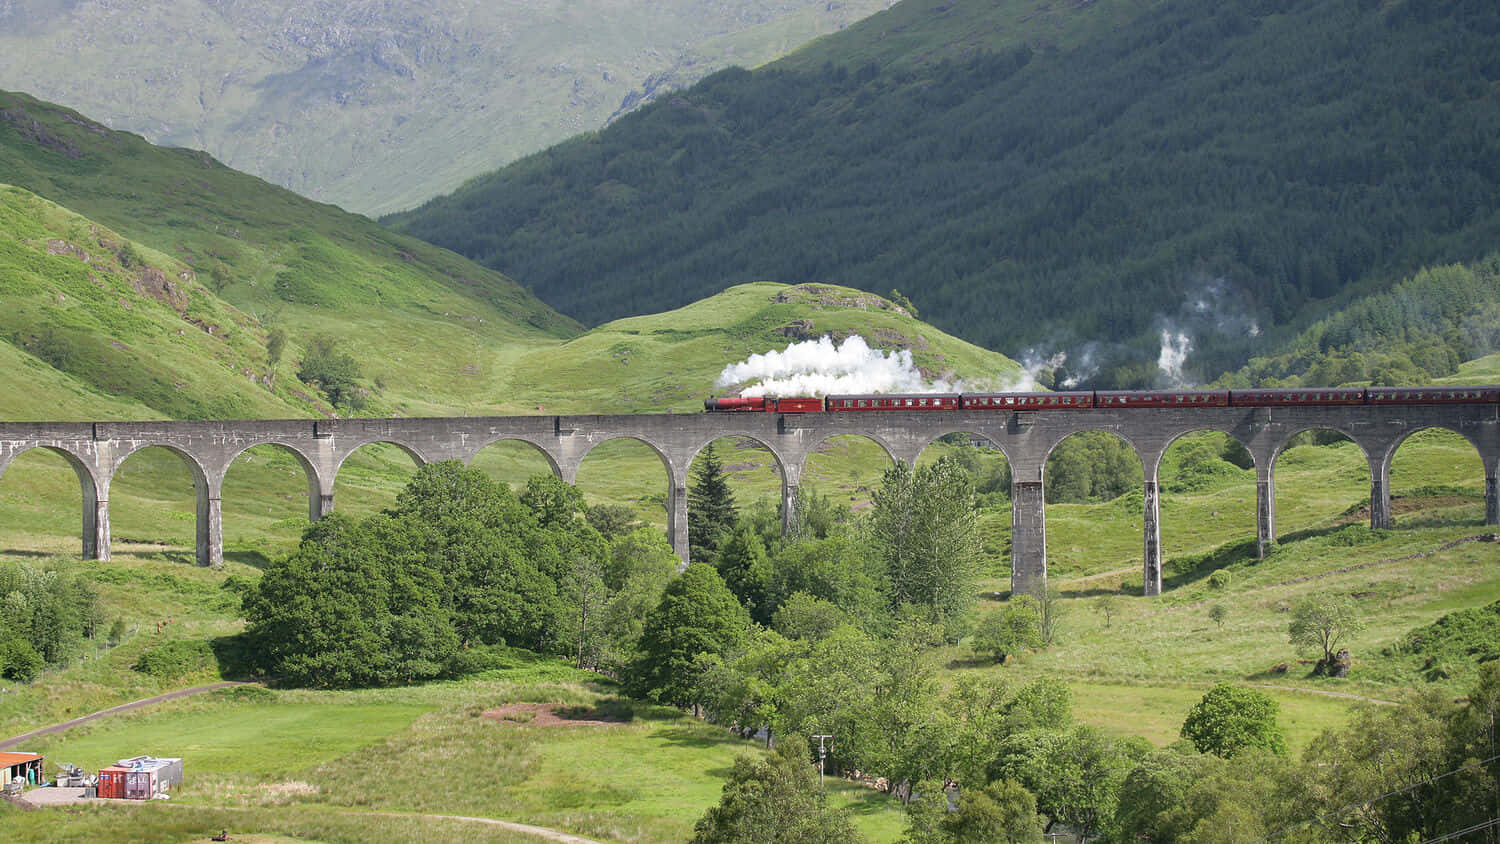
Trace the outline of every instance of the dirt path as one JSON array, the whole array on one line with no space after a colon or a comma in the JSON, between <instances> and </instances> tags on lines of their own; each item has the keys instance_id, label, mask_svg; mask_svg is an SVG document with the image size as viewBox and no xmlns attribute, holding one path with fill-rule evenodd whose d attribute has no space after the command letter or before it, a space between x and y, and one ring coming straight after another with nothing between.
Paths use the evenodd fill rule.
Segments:
<instances>
[{"instance_id":1,"label":"dirt path","mask_svg":"<svg viewBox=\"0 0 1500 844\"><path fill-rule=\"evenodd\" d=\"M512 831L528 834L564 844L603 844L598 841L566 833L558 830L521 823L482 817L421 813L339 809L331 806L326 810L342 815L415 819L445 820L496 826ZM221 807L199 804L150 802L168 809L189 810L246 812L257 810L252 807Z\"/></svg>"},{"instance_id":2,"label":"dirt path","mask_svg":"<svg viewBox=\"0 0 1500 844\"><path fill-rule=\"evenodd\" d=\"M1397 702L1342 692L1304 688L1292 686L1257 683L1249 683L1250 686L1261 688L1321 695L1338 698L1355 700L1382 705L1397 706Z\"/></svg>"},{"instance_id":3,"label":"dirt path","mask_svg":"<svg viewBox=\"0 0 1500 844\"><path fill-rule=\"evenodd\" d=\"M54 734L64 731L80 724L113 714L128 711L203 692L246 684L243 682L231 681L177 690L172 692L115 706L73 719L69 721L42 728L0 741L0 750L10 749L22 743L41 736Z\"/></svg>"}]
</instances>

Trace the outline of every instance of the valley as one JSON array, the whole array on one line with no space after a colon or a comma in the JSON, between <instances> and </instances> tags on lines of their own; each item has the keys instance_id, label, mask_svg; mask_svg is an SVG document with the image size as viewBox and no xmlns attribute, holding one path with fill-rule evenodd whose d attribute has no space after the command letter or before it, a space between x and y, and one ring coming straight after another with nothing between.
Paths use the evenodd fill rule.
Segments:
<instances>
[{"instance_id":1,"label":"valley","mask_svg":"<svg viewBox=\"0 0 1500 844\"><path fill-rule=\"evenodd\" d=\"M472 841L725 842L964 842L1430 840L1492 830L1500 627L1491 404L1432 410L1257 407L1241 421L1180 425L1200 408L1073 408L1081 425L1005 410L993 435L938 424L922 439L875 420L825 439L806 413L705 414L704 399L727 396L1145 389L1207 392L1500 384L1500 289L1493 4L1325 1L1205 9L1179 0L955 4L933 0L722 7L580 8L175 2L159 19L125 3L0 4L1 88L28 55L27 93L0 94L0 423L91 422L89 447L123 455L109 422L220 421L226 444L265 420L298 420L323 486L288 447L256 444L206 486L171 442L131 452L105 480L111 559L79 554L94 504L63 454L34 447L0 468L0 738L163 693L234 682L28 740L24 749L91 770L137 752L184 757L186 777L166 801L97 801L31 812L0 801L0 834L18 840L187 842L228 830L248 842ZM556 455L510 440L422 466L396 434L422 417L555 423ZM622 437L582 418L615 414L619 431L718 426L712 446ZM202 554L201 491L216 495L223 554ZM783 471L795 477L795 513L782 513ZM820 786L814 736L833 737Z\"/></svg>"}]
</instances>

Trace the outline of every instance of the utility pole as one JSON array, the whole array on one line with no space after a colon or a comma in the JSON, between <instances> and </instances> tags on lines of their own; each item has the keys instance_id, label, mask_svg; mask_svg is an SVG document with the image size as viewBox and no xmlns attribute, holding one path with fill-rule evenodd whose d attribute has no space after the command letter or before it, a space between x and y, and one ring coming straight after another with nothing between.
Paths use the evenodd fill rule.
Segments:
<instances>
[{"instance_id":1,"label":"utility pole","mask_svg":"<svg viewBox=\"0 0 1500 844\"><path fill-rule=\"evenodd\" d=\"M824 785L824 761L826 757L827 749L825 746L825 740L830 740L834 737L831 735L815 735L811 738L816 738L819 742L819 765L820 789Z\"/></svg>"}]
</instances>

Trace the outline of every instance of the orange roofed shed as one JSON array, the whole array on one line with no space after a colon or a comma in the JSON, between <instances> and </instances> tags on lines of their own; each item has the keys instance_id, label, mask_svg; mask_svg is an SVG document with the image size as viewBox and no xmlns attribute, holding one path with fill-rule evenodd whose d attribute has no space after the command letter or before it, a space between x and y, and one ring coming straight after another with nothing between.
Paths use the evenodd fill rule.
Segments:
<instances>
[{"instance_id":1,"label":"orange roofed shed","mask_svg":"<svg viewBox=\"0 0 1500 844\"><path fill-rule=\"evenodd\" d=\"M22 752L0 752L0 768L5 768L4 781L9 782L18 777L25 779L30 784L36 785L42 781L43 773L43 757L38 754Z\"/></svg>"}]
</instances>

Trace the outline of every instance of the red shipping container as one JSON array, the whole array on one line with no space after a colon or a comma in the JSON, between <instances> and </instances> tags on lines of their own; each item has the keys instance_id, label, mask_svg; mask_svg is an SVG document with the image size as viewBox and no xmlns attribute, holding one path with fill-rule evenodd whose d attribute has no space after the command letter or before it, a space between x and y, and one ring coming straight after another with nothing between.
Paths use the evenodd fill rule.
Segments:
<instances>
[{"instance_id":1,"label":"red shipping container","mask_svg":"<svg viewBox=\"0 0 1500 844\"><path fill-rule=\"evenodd\" d=\"M98 797L105 798L125 799L126 776L128 769L116 765L101 769L98 779Z\"/></svg>"}]
</instances>

